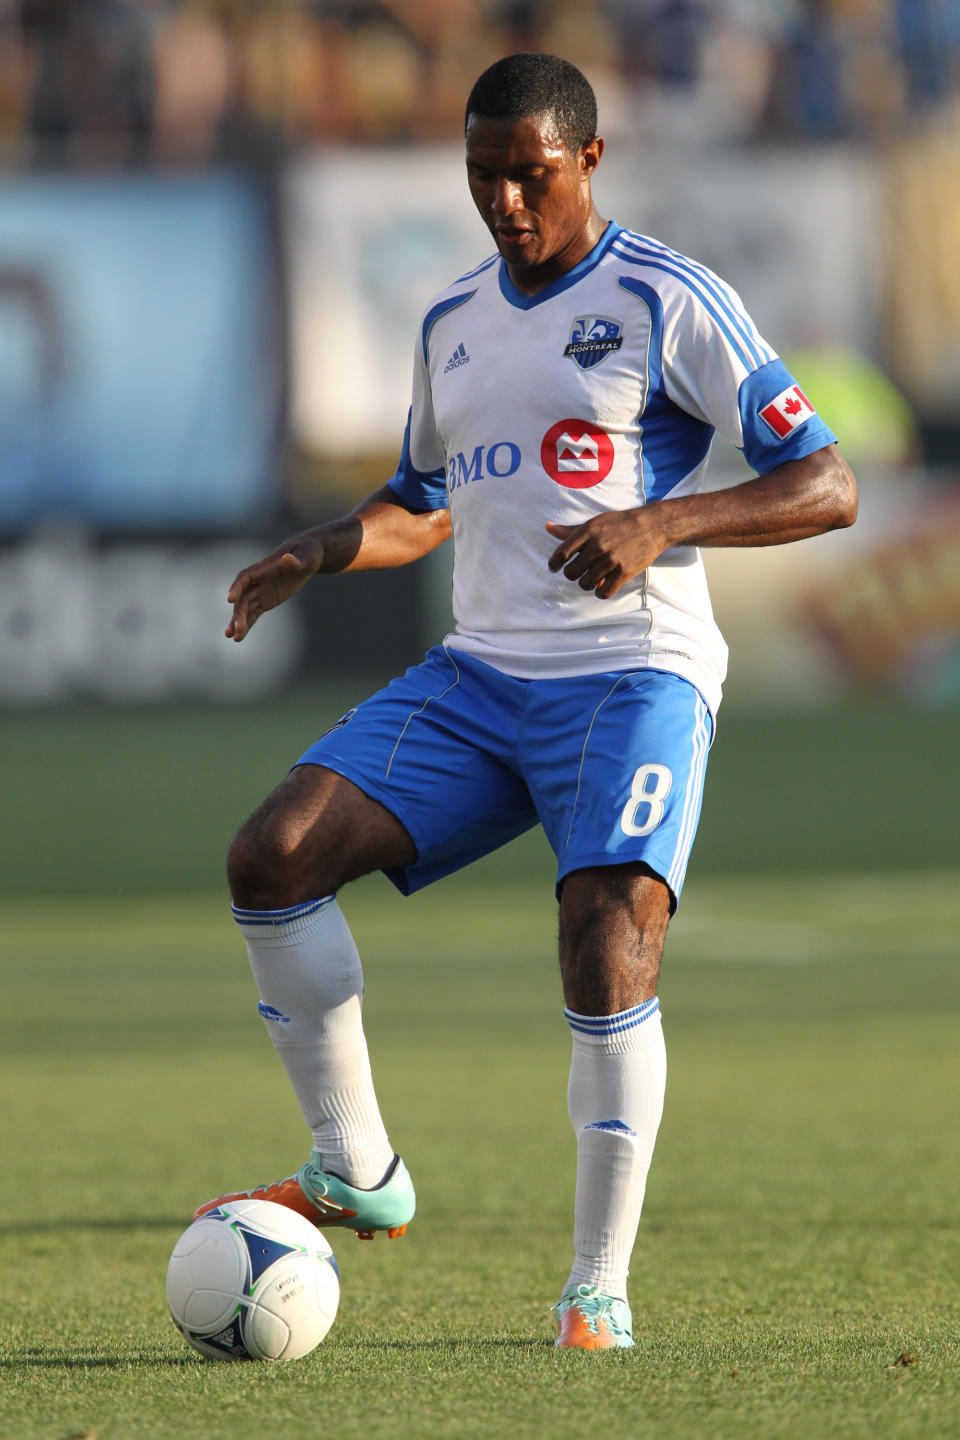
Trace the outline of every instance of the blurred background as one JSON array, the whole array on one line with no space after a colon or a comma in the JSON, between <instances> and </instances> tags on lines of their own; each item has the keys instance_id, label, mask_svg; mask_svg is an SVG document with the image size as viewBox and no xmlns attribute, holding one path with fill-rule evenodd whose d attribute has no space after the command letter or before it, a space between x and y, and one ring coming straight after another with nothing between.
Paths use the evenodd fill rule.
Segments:
<instances>
[{"instance_id":1,"label":"blurred background","mask_svg":"<svg viewBox=\"0 0 960 1440\"><path fill-rule=\"evenodd\" d=\"M317 579L236 647L223 637L232 576L291 532L341 512L394 473L407 408L416 325L431 296L492 252L464 183L461 107L485 65L520 47L564 54L595 84L607 149L595 184L601 212L704 261L729 280L839 436L861 483L861 519L851 531L771 550L705 552L715 607L732 655L699 832L660 987L669 1032L670 1084L633 1283L646 1320L637 1369L601 1401L609 1435L956 1435L958 1133L960 854L960 0L0 0L0 1115L0 1255L30 1283L9 1287L0 1334L0 1434L26 1440L65 1436L261 1437L283 1415L286 1440L316 1435L318 1395L345 1437L578 1435L600 1387L550 1364L548 1306L565 1274L574 1146L564 1103L569 1044L555 962L554 861L537 832L408 901L375 875L342 898L365 965L364 1018L386 1121L418 1180L418 1223L402 1246L337 1244L345 1298L324 1359L263 1378L230 1366L200 1374L165 1319L162 1279L167 1255L196 1203L290 1170L303 1158L302 1120L273 1053L227 903L223 858L232 833L315 737L449 629L449 557L442 552L396 572ZM742 458L718 440L711 473L718 488L746 478ZM517 1282L504 1312L502 1269Z\"/></svg>"},{"instance_id":2,"label":"blurred background","mask_svg":"<svg viewBox=\"0 0 960 1440\"><path fill-rule=\"evenodd\" d=\"M447 630L449 558L443 553L399 572L316 582L237 647L223 640L226 589L236 570L292 531L342 511L393 473L406 412L416 320L432 294L491 251L467 196L462 167L463 98L481 68L512 49L547 49L573 59L595 84L608 149L596 185L601 212L690 253L729 279L838 435L861 483L861 520L853 531L782 549L707 554L716 611L731 646L731 670L694 872L950 867L960 860L953 794L960 772L960 0L232 0L0 0L0 745L9 818L0 841L0 886L15 895L217 888L228 834L317 733ZM715 485L746 478L741 457L717 441ZM546 866L542 850L521 845L510 869Z\"/></svg>"}]
</instances>

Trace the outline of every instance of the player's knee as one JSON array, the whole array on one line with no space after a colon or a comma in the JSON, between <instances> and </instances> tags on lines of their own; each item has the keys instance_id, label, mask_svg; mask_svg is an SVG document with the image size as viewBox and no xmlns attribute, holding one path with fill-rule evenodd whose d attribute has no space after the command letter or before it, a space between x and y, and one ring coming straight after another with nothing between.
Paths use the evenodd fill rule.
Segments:
<instances>
[{"instance_id":1,"label":"player's knee","mask_svg":"<svg viewBox=\"0 0 960 1440\"><path fill-rule=\"evenodd\" d=\"M233 903L243 908L256 909L281 908L273 904L271 867L254 828L249 822L238 831L229 848L227 858L227 876Z\"/></svg>"},{"instance_id":2,"label":"player's knee","mask_svg":"<svg viewBox=\"0 0 960 1440\"><path fill-rule=\"evenodd\" d=\"M581 871L567 877L561 897L560 926L560 960L567 1004L584 1014L612 1014L642 1002L655 994L664 939L670 912L669 892L659 879L625 867L605 871Z\"/></svg>"},{"instance_id":3,"label":"player's knee","mask_svg":"<svg viewBox=\"0 0 960 1440\"><path fill-rule=\"evenodd\" d=\"M267 821L255 815L237 833L228 851L227 864L228 881L234 904L242 908L267 910L285 908L334 892L339 886L339 878L315 832L308 834L296 815L272 815Z\"/></svg>"}]
</instances>

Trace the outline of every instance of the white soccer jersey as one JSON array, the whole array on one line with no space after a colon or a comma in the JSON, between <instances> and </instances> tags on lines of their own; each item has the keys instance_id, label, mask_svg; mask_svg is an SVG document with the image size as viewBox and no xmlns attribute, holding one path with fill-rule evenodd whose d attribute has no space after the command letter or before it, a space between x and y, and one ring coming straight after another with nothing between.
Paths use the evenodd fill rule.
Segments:
<instances>
[{"instance_id":1,"label":"white soccer jersey","mask_svg":"<svg viewBox=\"0 0 960 1440\"><path fill-rule=\"evenodd\" d=\"M497 255L437 296L423 320L416 347L413 398L400 464L390 485L412 510L450 508L454 547L453 602L456 630L444 642L516 677L531 678L650 668L676 673L696 685L713 711L719 703L728 652L714 621L699 549L683 546L665 552L654 565L604 601L546 566L557 543L544 528L546 520L578 526L594 515L701 490L715 429L740 449L758 473L821 448L835 439L744 311L738 296L711 272L657 242L611 224L593 251L575 268L532 297L517 291Z\"/></svg>"}]
</instances>

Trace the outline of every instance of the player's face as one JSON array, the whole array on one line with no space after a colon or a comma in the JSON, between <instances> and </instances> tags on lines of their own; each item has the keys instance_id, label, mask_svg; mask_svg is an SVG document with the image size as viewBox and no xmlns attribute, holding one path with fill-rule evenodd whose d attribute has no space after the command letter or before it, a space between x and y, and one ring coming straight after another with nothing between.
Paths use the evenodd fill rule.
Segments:
<instances>
[{"instance_id":1,"label":"player's face","mask_svg":"<svg viewBox=\"0 0 960 1440\"><path fill-rule=\"evenodd\" d=\"M592 208L590 181L604 147L599 137L573 154L557 134L552 115L517 120L470 117L466 137L467 176L472 197L514 279L522 287L528 284L536 288L571 269L595 244L603 224Z\"/></svg>"}]
</instances>

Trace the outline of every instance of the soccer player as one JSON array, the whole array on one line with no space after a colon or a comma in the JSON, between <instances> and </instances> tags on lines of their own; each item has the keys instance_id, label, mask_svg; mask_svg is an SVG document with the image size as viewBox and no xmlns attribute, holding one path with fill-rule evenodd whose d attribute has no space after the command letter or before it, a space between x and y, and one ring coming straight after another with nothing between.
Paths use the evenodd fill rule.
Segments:
<instances>
[{"instance_id":1,"label":"soccer player","mask_svg":"<svg viewBox=\"0 0 960 1440\"><path fill-rule=\"evenodd\" d=\"M421 662L341 720L309 748L233 841L228 862L234 915L247 944L263 1017L312 1132L312 1155L296 1176L248 1192L292 1207L319 1223L401 1235L415 1211L412 1180L387 1137L375 1096L361 1023L361 963L336 897L346 882L379 868L407 895L541 823L557 856L560 970L573 1047L567 1100L578 1147L572 1267L557 1306L558 1345L600 1350L633 1344L626 1280L663 1103L666 1058L656 989L662 944L688 866L727 653L713 620L699 546L781 545L854 522L857 488L830 432L727 285L700 264L599 216L590 182L603 153L592 89L577 68L554 56L525 53L504 57L478 78L466 105L466 181L497 252L438 294L416 334L412 403L397 474L347 516L296 536L233 580L228 637L240 642L262 615L318 574L402 565L454 536L454 631ZM715 494L703 488L714 430L742 449L757 477Z\"/></svg>"}]
</instances>

